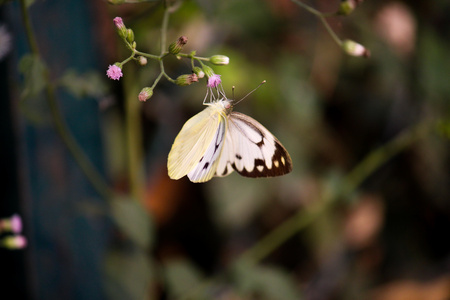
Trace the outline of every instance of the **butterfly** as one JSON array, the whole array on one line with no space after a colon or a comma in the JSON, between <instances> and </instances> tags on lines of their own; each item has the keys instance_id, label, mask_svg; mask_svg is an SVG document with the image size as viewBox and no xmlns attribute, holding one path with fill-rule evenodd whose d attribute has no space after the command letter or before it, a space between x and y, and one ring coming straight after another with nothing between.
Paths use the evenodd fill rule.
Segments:
<instances>
[{"instance_id":1,"label":"butterfly","mask_svg":"<svg viewBox=\"0 0 450 300\"><path fill-rule=\"evenodd\" d=\"M224 177L235 171L246 177L272 177L286 174L292 171L292 161L288 152L275 136L268 131L263 125L247 115L233 111L233 100L228 99L223 91L217 91L217 97L211 92L210 102L202 102L208 107L187 121L175 139L168 157L168 174L171 179L180 179L186 175L193 182L207 182L214 176Z\"/></svg>"}]
</instances>

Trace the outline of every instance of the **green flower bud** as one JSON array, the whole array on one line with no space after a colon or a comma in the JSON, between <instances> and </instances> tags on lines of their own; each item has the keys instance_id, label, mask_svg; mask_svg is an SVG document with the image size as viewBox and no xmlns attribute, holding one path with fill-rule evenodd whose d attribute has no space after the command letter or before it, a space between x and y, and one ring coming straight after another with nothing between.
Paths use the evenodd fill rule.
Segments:
<instances>
[{"instance_id":1,"label":"green flower bud","mask_svg":"<svg viewBox=\"0 0 450 300\"><path fill-rule=\"evenodd\" d=\"M168 49L169 53L170 53L174 55L178 54L182 49L183 47L187 42L188 38L184 36L180 36L177 41L170 44Z\"/></svg>"},{"instance_id":2,"label":"green flower bud","mask_svg":"<svg viewBox=\"0 0 450 300\"><path fill-rule=\"evenodd\" d=\"M132 43L134 40L134 33L132 29L127 29L127 33L126 38L129 43Z\"/></svg>"},{"instance_id":3,"label":"green flower bud","mask_svg":"<svg viewBox=\"0 0 450 300\"><path fill-rule=\"evenodd\" d=\"M362 0L343 0L340 4L339 8L337 12L338 15L348 15L353 12Z\"/></svg>"},{"instance_id":4,"label":"green flower bud","mask_svg":"<svg viewBox=\"0 0 450 300\"><path fill-rule=\"evenodd\" d=\"M194 66L193 71L197 76L199 78L203 78L205 75L204 71L199 67L195 67Z\"/></svg>"},{"instance_id":5,"label":"green flower bud","mask_svg":"<svg viewBox=\"0 0 450 300\"><path fill-rule=\"evenodd\" d=\"M187 86L195 82L198 82L198 78L196 74L194 73L192 74L186 74L178 76L175 83L180 86Z\"/></svg>"},{"instance_id":6,"label":"green flower bud","mask_svg":"<svg viewBox=\"0 0 450 300\"><path fill-rule=\"evenodd\" d=\"M206 75L208 78L214 76L212 75L216 75L215 74L212 68L206 65L203 65L203 70Z\"/></svg>"},{"instance_id":7,"label":"green flower bud","mask_svg":"<svg viewBox=\"0 0 450 300\"><path fill-rule=\"evenodd\" d=\"M151 98L153 94L153 89L149 87L146 87L142 89L138 96L139 101L144 102Z\"/></svg>"},{"instance_id":8,"label":"green flower bud","mask_svg":"<svg viewBox=\"0 0 450 300\"><path fill-rule=\"evenodd\" d=\"M211 57L210 58L210 62L216 65L227 65L229 62L229 57L222 55L215 55Z\"/></svg>"},{"instance_id":9,"label":"green flower bud","mask_svg":"<svg viewBox=\"0 0 450 300\"><path fill-rule=\"evenodd\" d=\"M350 55L359 57L363 56L364 57L369 57L370 55L370 51L360 44L355 42L351 40L344 40L342 44L342 48L344 51L345 52Z\"/></svg>"}]
</instances>

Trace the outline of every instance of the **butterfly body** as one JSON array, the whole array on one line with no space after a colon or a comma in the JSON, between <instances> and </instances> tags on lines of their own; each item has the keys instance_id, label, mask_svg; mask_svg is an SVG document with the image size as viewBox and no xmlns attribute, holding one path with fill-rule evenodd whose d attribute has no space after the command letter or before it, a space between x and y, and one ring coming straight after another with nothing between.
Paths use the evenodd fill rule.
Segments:
<instances>
[{"instance_id":1,"label":"butterfly body","mask_svg":"<svg viewBox=\"0 0 450 300\"><path fill-rule=\"evenodd\" d=\"M272 177L286 174L292 170L291 158L286 150L276 138L260 123L246 115L233 111L233 101L224 97L220 99L205 103L208 107L187 121L174 141L168 159L168 169L169 177L173 179L179 179L186 175L193 182L204 182L209 180L214 176L226 176L234 170L244 177Z\"/></svg>"}]
</instances>

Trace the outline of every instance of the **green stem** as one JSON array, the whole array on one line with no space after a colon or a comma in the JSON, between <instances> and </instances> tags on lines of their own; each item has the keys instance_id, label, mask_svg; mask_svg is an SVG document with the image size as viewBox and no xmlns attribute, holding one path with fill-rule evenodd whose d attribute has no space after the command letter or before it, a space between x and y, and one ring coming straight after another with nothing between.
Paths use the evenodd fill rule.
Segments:
<instances>
[{"instance_id":1,"label":"green stem","mask_svg":"<svg viewBox=\"0 0 450 300\"><path fill-rule=\"evenodd\" d=\"M323 24L327 31L331 36L336 43L340 46L342 46L342 42L329 25L325 18L329 16L333 16L336 14L332 13L323 13L311 7L300 1L296 0L290 0L294 3L300 6L317 17L319 18L319 19Z\"/></svg>"},{"instance_id":2,"label":"green stem","mask_svg":"<svg viewBox=\"0 0 450 300\"><path fill-rule=\"evenodd\" d=\"M336 43L340 46L342 46L342 42L343 43L340 39L335 33L330 26L323 16L319 16L320 21L322 22L327 31Z\"/></svg>"},{"instance_id":3,"label":"green stem","mask_svg":"<svg viewBox=\"0 0 450 300\"><path fill-rule=\"evenodd\" d=\"M307 209L301 210L281 224L260 240L252 247L243 253L236 261L235 265L242 263L249 264L256 264L266 257L286 241L300 231L312 223L321 214L325 211L332 202L333 201L320 201Z\"/></svg>"},{"instance_id":4,"label":"green stem","mask_svg":"<svg viewBox=\"0 0 450 300\"><path fill-rule=\"evenodd\" d=\"M161 72L155 80L152 86L150 87L153 89L155 88L157 84L165 73L163 72Z\"/></svg>"},{"instance_id":5,"label":"green stem","mask_svg":"<svg viewBox=\"0 0 450 300\"><path fill-rule=\"evenodd\" d=\"M35 54L39 54L39 50L32 27L31 23L31 19L29 15L28 10L26 6L25 0L20 0L20 5L21 11L23 18L23 23L25 30L27 39L32 53Z\"/></svg>"},{"instance_id":6,"label":"green stem","mask_svg":"<svg viewBox=\"0 0 450 300\"><path fill-rule=\"evenodd\" d=\"M123 77L125 104L125 129L126 137L127 159L127 168L130 193L134 199L138 202L142 200L144 193L145 178L144 169L142 166L143 158L142 142L141 117L141 104L138 100L136 95L139 94L135 73L132 69L135 66L131 66L126 76Z\"/></svg>"},{"instance_id":7,"label":"green stem","mask_svg":"<svg viewBox=\"0 0 450 300\"><path fill-rule=\"evenodd\" d=\"M322 199L313 206L306 210L302 210L287 220L276 228L251 248L242 254L239 260L254 263L259 262L286 241L315 220L319 215L328 209L341 198L352 194L370 175L387 161L400 152L404 150L425 136L432 127L429 121L425 121L400 134L389 142L369 153L357 166L352 169L344 179L341 189L332 194L325 193Z\"/></svg>"},{"instance_id":8,"label":"green stem","mask_svg":"<svg viewBox=\"0 0 450 300\"><path fill-rule=\"evenodd\" d=\"M79 166L93 186L102 197L106 198L110 198L113 193L108 186L100 174L91 163L82 150L70 132L59 109L55 93L55 88L51 83L48 70L45 70L43 75L46 84L45 91L47 100L55 128L66 146ZM20 0L20 5L27 37L30 47L32 53L38 57L41 57L34 33L31 26L31 20L24 0Z\"/></svg>"},{"instance_id":9,"label":"green stem","mask_svg":"<svg viewBox=\"0 0 450 300\"><path fill-rule=\"evenodd\" d=\"M368 155L347 175L341 190L340 194L347 195L356 190L358 186L376 170L388 160L414 143L425 136L433 127L435 123L427 120L401 133L391 141L380 147L374 150Z\"/></svg>"},{"instance_id":10,"label":"green stem","mask_svg":"<svg viewBox=\"0 0 450 300\"><path fill-rule=\"evenodd\" d=\"M148 53L142 52L135 50L133 56L136 54L142 56L153 59L158 60L162 59L162 57L157 55L150 54Z\"/></svg>"},{"instance_id":11,"label":"green stem","mask_svg":"<svg viewBox=\"0 0 450 300\"><path fill-rule=\"evenodd\" d=\"M163 18L161 29L161 50L160 52L162 57L165 52L167 48L166 49L167 31L170 13L168 8L165 8Z\"/></svg>"},{"instance_id":12,"label":"green stem","mask_svg":"<svg viewBox=\"0 0 450 300\"><path fill-rule=\"evenodd\" d=\"M175 80L170 77L165 71L164 64L162 60L160 62L160 68L161 72L159 76L157 77L159 77L163 75L167 78L166 79L173 83L175 83Z\"/></svg>"}]
</instances>

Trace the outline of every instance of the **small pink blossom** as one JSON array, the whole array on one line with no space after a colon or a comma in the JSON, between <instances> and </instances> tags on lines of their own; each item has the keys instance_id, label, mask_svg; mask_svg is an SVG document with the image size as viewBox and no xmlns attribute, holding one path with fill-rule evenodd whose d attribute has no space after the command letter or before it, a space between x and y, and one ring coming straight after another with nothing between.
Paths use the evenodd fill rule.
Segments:
<instances>
[{"instance_id":1,"label":"small pink blossom","mask_svg":"<svg viewBox=\"0 0 450 300\"><path fill-rule=\"evenodd\" d=\"M220 76L222 75L214 74L208 78L207 88L208 87L217 87L220 83L221 85L221 81Z\"/></svg>"},{"instance_id":2,"label":"small pink blossom","mask_svg":"<svg viewBox=\"0 0 450 300\"><path fill-rule=\"evenodd\" d=\"M121 68L116 65L110 65L106 73L108 77L109 78L115 80L119 80L123 75Z\"/></svg>"},{"instance_id":3,"label":"small pink blossom","mask_svg":"<svg viewBox=\"0 0 450 300\"><path fill-rule=\"evenodd\" d=\"M11 221L10 227L11 225L11 230L12 232L17 234L21 232L22 230L22 222L21 218L18 214L14 214L11 218L10 223Z\"/></svg>"},{"instance_id":4,"label":"small pink blossom","mask_svg":"<svg viewBox=\"0 0 450 300\"><path fill-rule=\"evenodd\" d=\"M7 218L3 219L0 220L0 231L7 231L12 232L16 234L20 233L22 230L22 221L21 217L17 214L14 214L11 218Z\"/></svg>"},{"instance_id":5,"label":"small pink blossom","mask_svg":"<svg viewBox=\"0 0 450 300\"><path fill-rule=\"evenodd\" d=\"M114 23L118 30L119 29L125 28L125 26L121 17L117 17L113 19Z\"/></svg>"},{"instance_id":6,"label":"small pink blossom","mask_svg":"<svg viewBox=\"0 0 450 300\"><path fill-rule=\"evenodd\" d=\"M151 97L153 94L153 89L149 87L146 87L142 89L138 96L139 101L144 102L151 98Z\"/></svg>"}]
</instances>

